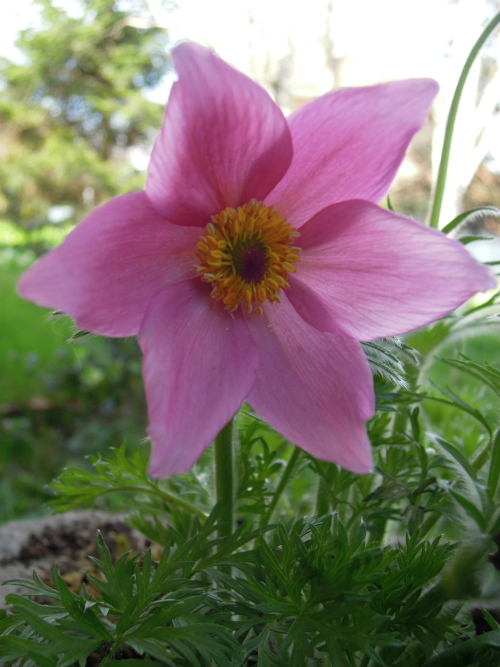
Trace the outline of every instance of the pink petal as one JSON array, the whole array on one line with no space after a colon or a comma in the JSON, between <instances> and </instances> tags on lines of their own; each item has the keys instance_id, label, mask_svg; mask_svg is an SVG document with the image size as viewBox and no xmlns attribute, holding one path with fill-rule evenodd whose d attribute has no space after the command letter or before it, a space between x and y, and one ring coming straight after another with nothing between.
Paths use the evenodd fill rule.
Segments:
<instances>
[{"instance_id":1,"label":"pink petal","mask_svg":"<svg viewBox=\"0 0 500 667\"><path fill-rule=\"evenodd\" d=\"M70 233L61 246L43 257L21 277L18 287L20 295L40 305L65 312L75 320L78 327L104 335L120 337L137 334L149 301L162 287L196 276L193 266L197 261L195 252L199 231L169 224L152 206L144 192L136 192L113 199L93 212Z\"/></svg>"},{"instance_id":2,"label":"pink petal","mask_svg":"<svg viewBox=\"0 0 500 667\"><path fill-rule=\"evenodd\" d=\"M446 315L479 291L484 291L497 286L490 270L475 260L461 244L419 223L392 213L368 202L355 200L337 204L321 211L302 227L299 243L303 250L296 274L288 277L291 287L286 294L301 316L313 326L324 331L341 329L358 340L367 341L410 331Z\"/></svg>"},{"instance_id":3,"label":"pink petal","mask_svg":"<svg viewBox=\"0 0 500 667\"><path fill-rule=\"evenodd\" d=\"M371 87L339 89L310 102L291 115L288 120L293 142L294 161L283 179L268 197L266 203L273 204L295 227L299 227L322 208L337 202L356 198L379 202L386 193L404 156L410 140L423 124L428 108L438 89L434 80L417 79L387 83Z\"/></svg>"},{"instance_id":4,"label":"pink petal","mask_svg":"<svg viewBox=\"0 0 500 667\"><path fill-rule=\"evenodd\" d=\"M322 333L311 327L297 314L283 293L282 302L274 305L264 304L264 314L261 318L252 315L247 318L250 331L257 345L260 361L254 386L247 400L262 418L291 441L315 457L336 463L356 473L366 473L372 470L371 448L363 423L372 416L374 409L373 380L367 361L358 342L338 331L334 333Z\"/></svg>"},{"instance_id":5,"label":"pink petal","mask_svg":"<svg viewBox=\"0 0 500 667\"><path fill-rule=\"evenodd\" d=\"M146 189L154 205L174 224L205 226L211 217L227 206L238 207L253 198L263 200L285 173L292 159L292 146L287 124L281 111L262 88L218 58L213 52L201 46L184 43L173 50L173 59L180 79L174 84L169 100L162 129L153 149Z\"/></svg>"},{"instance_id":6,"label":"pink petal","mask_svg":"<svg viewBox=\"0 0 500 667\"><path fill-rule=\"evenodd\" d=\"M152 452L148 472L155 477L187 472L220 431L236 413L252 387L258 362L257 351L241 314L235 313L234 319L210 297L205 285L197 279L168 287L156 296L150 304L139 333L139 342L144 354L143 375L146 391L150 426L148 430L152 443Z\"/></svg>"}]
</instances>

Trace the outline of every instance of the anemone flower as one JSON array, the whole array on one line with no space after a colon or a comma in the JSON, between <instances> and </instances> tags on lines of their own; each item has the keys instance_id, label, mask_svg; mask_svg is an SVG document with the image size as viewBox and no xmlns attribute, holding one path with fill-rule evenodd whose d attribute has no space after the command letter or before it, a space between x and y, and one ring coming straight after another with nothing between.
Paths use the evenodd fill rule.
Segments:
<instances>
[{"instance_id":1,"label":"anemone flower","mask_svg":"<svg viewBox=\"0 0 500 667\"><path fill-rule=\"evenodd\" d=\"M286 118L264 90L207 49L194 44L182 44L172 51L178 78L171 91L161 131L153 148L145 191L115 197L84 219L59 247L42 258L20 278L19 291L24 298L69 314L80 328L111 337L137 336L144 355L143 367L152 445L150 474L157 477L187 471L246 400L267 423L310 454L361 474L372 470L371 448L364 426L375 410L372 375L359 342L404 333L444 316L477 292L496 286L489 270L474 260L463 246L434 230L376 206L389 187L414 133L421 127L438 86L431 80L406 80L369 87L338 89L307 104Z\"/></svg>"}]
</instances>

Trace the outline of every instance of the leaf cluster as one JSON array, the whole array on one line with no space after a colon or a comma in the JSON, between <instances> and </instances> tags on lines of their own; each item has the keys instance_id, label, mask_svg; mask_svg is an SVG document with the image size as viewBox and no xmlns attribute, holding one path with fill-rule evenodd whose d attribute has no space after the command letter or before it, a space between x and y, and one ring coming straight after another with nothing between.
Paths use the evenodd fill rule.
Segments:
<instances>
[{"instance_id":1,"label":"leaf cluster","mask_svg":"<svg viewBox=\"0 0 500 667\"><path fill-rule=\"evenodd\" d=\"M87 575L88 581L101 594L94 598L83 586L79 596L70 591L56 567L53 573L54 590L47 586L35 575L34 582L28 584L33 594L51 599L53 604L40 604L19 595L8 596L15 613L2 621L3 629L9 629L0 640L0 654L9 660L21 657L23 664L56 667L91 664L113 665L118 664L131 665L152 663L167 665L210 665L212 659L223 667L232 664L232 656L241 654L241 647L222 625L213 622L207 615L207 583L193 578L194 563L185 562L214 525L213 521L206 524L194 539L172 554L170 545L165 549L159 562L153 565L150 552L146 553L140 563L137 556L123 555L113 565L110 553L101 537L98 546L100 559L92 559L103 576Z\"/></svg>"},{"instance_id":2,"label":"leaf cluster","mask_svg":"<svg viewBox=\"0 0 500 667\"><path fill-rule=\"evenodd\" d=\"M56 568L53 574L54 589L45 584L35 575L34 582L22 582L33 595L49 598L53 604L41 604L24 596L8 596L14 613L1 621L0 654L8 660L22 659L22 664L55 667L90 664L98 656L101 665L139 665L138 661L169 665L298 665L328 664L355 665L366 655L377 664L408 664L408 649L418 639L428 657L445 633L455 629L454 613L444 615L432 599L428 605L421 590L441 571L451 548L435 542L420 542L416 536L394 547L368 547L365 540L366 528L360 523L351 536L337 516L313 520L299 519L262 530L254 530L243 524L227 541L216 538L217 507L203 523L199 521L194 535L189 539L174 530L158 562L152 562L150 551L141 558L123 554L114 565L101 537L99 541L100 559L93 559L103 576L87 575L88 583L100 592L92 596L84 585L79 595L70 591Z\"/></svg>"},{"instance_id":3,"label":"leaf cluster","mask_svg":"<svg viewBox=\"0 0 500 667\"><path fill-rule=\"evenodd\" d=\"M0 653L7 661L30 665L157 664L185 666L226 665L372 667L377 664L425 667L448 665L498 664L498 629L490 611L481 612L491 631L477 638L467 612L470 599L486 609L500 589L494 565L495 536L499 529L500 436L487 416L483 425L475 410L455 392L435 396L417 388L410 370L406 375L409 389L380 377L377 387L379 401L391 409L380 409L367 427L375 451L376 473L360 477L300 454L245 407L238 418L240 461L237 489L239 527L229 539L217 537L217 507L207 516L211 501L208 483L212 466L205 456L190 475L159 481L147 477L147 452L141 448L128 455L124 446L107 457L93 457L91 470L68 469L53 483L53 508L63 511L112 499L113 507L133 507L128 521L161 547L161 555L122 556L114 565L101 539L96 565L103 575L89 574L79 594L70 591L56 569L53 574L54 590L35 576L35 583L27 583L29 596L9 596L12 610L1 623ZM442 400L463 419L473 419L482 426L471 458L458 441L429 432L425 404ZM454 371L480 376L490 391L496 391L497 371L491 364L482 365L462 356L447 365ZM389 354L414 370L417 356L391 343ZM443 530L451 535L458 524L471 540L470 544L437 537ZM318 484L324 492L316 507L314 490ZM292 517L298 508L312 519ZM40 597L53 601L42 605Z\"/></svg>"}]
</instances>

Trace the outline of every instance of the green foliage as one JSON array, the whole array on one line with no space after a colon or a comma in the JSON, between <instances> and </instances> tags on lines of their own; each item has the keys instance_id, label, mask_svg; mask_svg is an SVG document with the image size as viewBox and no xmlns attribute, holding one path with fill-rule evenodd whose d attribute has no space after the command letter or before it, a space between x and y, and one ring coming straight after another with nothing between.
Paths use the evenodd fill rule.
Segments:
<instances>
[{"instance_id":1,"label":"green foliage","mask_svg":"<svg viewBox=\"0 0 500 667\"><path fill-rule=\"evenodd\" d=\"M204 456L191 474L160 481L147 478L147 453L140 449L127 456L124 446L105 457L92 457L92 470L66 469L54 483L52 506L59 511L106 501L113 507L129 508L129 522L161 547L160 555L123 555L114 564L102 539L99 544L100 559L93 561L101 575L90 574L79 595L71 592L55 569L53 589L38 579L26 583L28 596L9 595L12 613L0 622L0 654L11 664L18 659L23 666L162 664L180 666L238 665L371 667L376 665L422 667L500 665L498 630L488 609L483 614L493 631L476 638L467 611L473 600L489 606L500 595L500 580L494 564L495 539L500 529L500 435L485 417L484 432L492 434L482 452L469 458L461 443L426 431L424 402L441 399L464 420L476 409L452 394L444 399L386 384L379 378L377 391L392 408L379 410L368 426L375 453L376 473L362 477L300 454L244 406L237 421L241 464L237 487L238 528L228 539L217 536L218 505L207 515L211 500L206 481L211 472L209 458ZM460 357L451 369L480 375L488 386L497 370ZM314 517L314 490L321 479L328 511ZM403 350L394 352L403 368L416 354ZM459 546L441 533L452 535L459 525L462 534ZM302 514L311 518L296 517L299 496Z\"/></svg>"},{"instance_id":2,"label":"green foliage","mask_svg":"<svg viewBox=\"0 0 500 667\"><path fill-rule=\"evenodd\" d=\"M135 341L109 340L88 336L68 346L67 341L74 333L74 327L66 319L47 322L46 314L32 304L17 297L14 290L20 268L12 261L1 264L0 283L0 373L2 380L0 387L0 522L38 511L49 496L45 487L69 462L80 461L87 454L104 451L110 446L119 446L126 432L129 445L143 438L145 427L145 403L141 378L140 355Z\"/></svg>"},{"instance_id":3,"label":"green foliage","mask_svg":"<svg viewBox=\"0 0 500 667\"><path fill-rule=\"evenodd\" d=\"M478 364L469 359L465 355L461 355L462 359L455 359L447 358L442 360L449 365L457 368L469 374L478 379L495 392L497 396L500 396L500 371L492 367L487 363L483 365Z\"/></svg>"},{"instance_id":4,"label":"green foliage","mask_svg":"<svg viewBox=\"0 0 500 667\"><path fill-rule=\"evenodd\" d=\"M143 175L136 171L124 157L129 147L149 145L161 122L162 108L144 97L143 90L157 86L166 69L166 35L153 24L144 1L116 3L112 0L78 0L79 17L53 5L51 0L37 0L41 10L42 28L23 30L17 44L24 58L23 64L0 62L0 77L3 83L2 98L0 102L0 134L3 159L0 168L0 210L6 218L29 229L46 224L48 211L55 206L67 208L58 210L71 222L77 222L90 208L121 192L142 187Z\"/></svg>"},{"instance_id":5,"label":"green foliage","mask_svg":"<svg viewBox=\"0 0 500 667\"><path fill-rule=\"evenodd\" d=\"M456 627L455 614L440 615L435 605L428 605L421 589L442 570L450 547L418 540L417 535L397 547L367 547L363 523L350 534L337 517L310 521L299 519L263 532L242 525L222 547L215 536L217 507L190 539L173 531L159 561L152 563L150 551L141 559L124 554L114 565L102 538L99 542L100 559L92 559L103 576L87 575L88 581L101 594L93 596L84 587L79 595L71 593L55 568L53 575L55 589L49 588L36 576L34 582L24 582L31 594L52 599L51 605L43 605L18 595L8 596L14 613L1 623L0 654L10 660L21 658L24 664L72 665L101 650L102 665L112 664L120 656L146 657L166 665L251 665L253 655L259 664L296 665L323 664L329 657L333 664L357 664L356 657L369 656L378 664L404 664L405 640L416 637L425 646L424 655L430 656L442 634ZM233 575L226 574L219 565L232 565Z\"/></svg>"},{"instance_id":6,"label":"green foliage","mask_svg":"<svg viewBox=\"0 0 500 667\"><path fill-rule=\"evenodd\" d=\"M41 393L44 384L40 377L40 367L51 362L58 350L64 346L69 330L68 324L61 326L59 322L57 328L47 326L44 315L36 305L21 299L15 292L15 286L20 274L20 267L13 261L4 261L0 261L0 299L2 306L0 313L0 375L3 379L0 388L0 403L19 403L27 396ZM29 262L31 258L19 256L19 261Z\"/></svg>"},{"instance_id":7,"label":"green foliage","mask_svg":"<svg viewBox=\"0 0 500 667\"><path fill-rule=\"evenodd\" d=\"M93 506L97 500L112 494L112 507L128 509L130 505L130 492L134 494L135 502L141 507L141 522L137 519L133 522L149 537L158 543L162 544L169 539L163 536L164 531L157 522L150 524L151 519L160 515L175 517L175 513L170 512L170 504L187 510L194 515L205 518L207 514L203 508L208 508L210 500L207 493L207 488L192 474L161 480L154 480L147 476L148 454L144 449L135 449L128 458L123 444L119 449L113 451L109 458L91 457L92 469L88 470L73 467L65 469L51 485L57 496L48 502L54 511L62 512L77 508ZM187 530L184 523L177 528Z\"/></svg>"},{"instance_id":8,"label":"green foliage","mask_svg":"<svg viewBox=\"0 0 500 667\"><path fill-rule=\"evenodd\" d=\"M458 215L442 229L442 233L449 234L462 224L472 221L475 221L479 218L483 218L487 216L500 216L500 210L492 206L481 206L461 213Z\"/></svg>"},{"instance_id":9,"label":"green foliage","mask_svg":"<svg viewBox=\"0 0 500 667\"><path fill-rule=\"evenodd\" d=\"M33 593L43 596L50 595L53 605L42 605L17 595L8 596L16 614L3 623L10 628L0 640L0 654L9 658L22 658L26 665L70 666L76 663L84 665L91 654L102 659L101 665L112 665L123 656L148 656L160 664L169 665L181 664L210 665L211 658L222 667L233 664L232 659L243 654L240 645L222 625L214 622L209 613L207 580L185 577L185 585L179 589L178 572L188 568L185 562L200 545L198 541L174 552L166 548L159 562L152 565L150 551L145 555L141 563L125 554L114 564L104 541L99 538L99 559L92 559L101 573L100 577L88 575L89 582L101 593L98 597L91 596L84 587L79 595L71 593L55 567L53 574L55 590L49 588L38 579L30 585ZM205 537L209 536L214 525L213 520L205 529Z\"/></svg>"},{"instance_id":10,"label":"green foliage","mask_svg":"<svg viewBox=\"0 0 500 667\"><path fill-rule=\"evenodd\" d=\"M408 383L406 377L406 372L404 362L414 365L418 364L419 360L419 356L416 350L403 343L401 339L397 337L387 339L383 339L376 342L362 343L363 349L368 360L374 376L378 376L387 383L402 388L408 388Z\"/></svg>"}]
</instances>

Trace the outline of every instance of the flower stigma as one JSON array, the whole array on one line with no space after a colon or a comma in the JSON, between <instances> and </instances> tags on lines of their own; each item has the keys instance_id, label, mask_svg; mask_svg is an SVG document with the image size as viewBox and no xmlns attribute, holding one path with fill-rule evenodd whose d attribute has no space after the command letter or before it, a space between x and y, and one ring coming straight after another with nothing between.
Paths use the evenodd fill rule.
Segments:
<instances>
[{"instance_id":1,"label":"flower stigma","mask_svg":"<svg viewBox=\"0 0 500 667\"><path fill-rule=\"evenodd\" d=\"M234 312L241 303L249 314L254 309L259 316L263 313L261 304L268 299L271 303L280 302L279 291L290 287L287 281L288 274L296 271L295 265L300 259L300 248L293 245L299 234L275 208L252 199L249 203L235 209L229 207L212 217L204 233L198 241L196 253L200 263L195 267L203 281L212 284L211 296L217 301L221 301L229 312Z\"/></svg>"}]
</instances>

